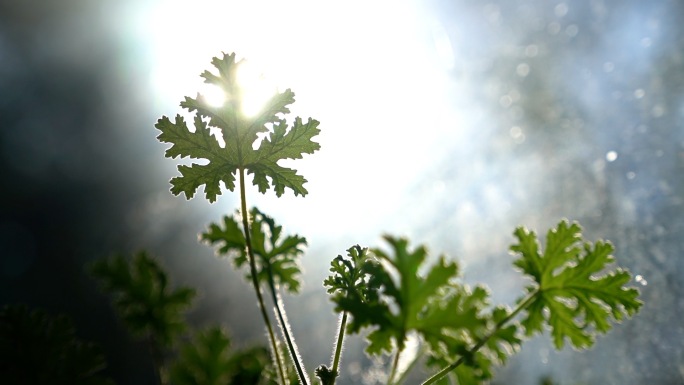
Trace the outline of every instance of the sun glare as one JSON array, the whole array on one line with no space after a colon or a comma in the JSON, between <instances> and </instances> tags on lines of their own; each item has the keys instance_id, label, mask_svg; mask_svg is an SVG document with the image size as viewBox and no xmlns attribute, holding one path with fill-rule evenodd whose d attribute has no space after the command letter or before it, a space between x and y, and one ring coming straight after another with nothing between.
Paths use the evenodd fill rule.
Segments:
<instances>
[{"instance_id":1,"label":"sun glare","mask_svg":"<svg viewBox=\"0 0 684 385\"><path fill-rule=\"evenodd\" d=\"M226 99L226 95L220 87L210 84L204 83L200 88L199 92L205 99L209 105L216 107L220 107L225 103Z\"/></svg>"},{"instance_id":2,"label":"sun glare","mask_svg":"<svg viewBox=\"0 0 684 385\"><path fill-rule=\"evenodd\" d=\"M243 60L238 68L237 77L238 82L243 94L242 97L243 102L242 107L242 112L248 116L252 116L261 111L265 104L272 96L276 94L276 87L260 69L250 61Z\"/></svg>"},{"instance_id":3,"label":"sun glare","mask_svg":"<svg viewBox=\"0 0 684 385\"><path fill-rule=\"evenodd\" d=\"M153 82L164 108L177 105L186 95L193 96L200 91L212 105L219 106L231 97L204 83L200 75L213 57L234 51L242 62L237 76L243 99L242 112L248 116L258 113L276 92L289 88L295 92L297 102L289 106L292 115L320 120L325 128L317 140L325 150L310 164L301 159L296 166L312 182L307 187L312 193L305 204L296 203L307 223L326 212L325 218L336 218L336 225L364 231L344 205L329 206L329 201L349 202L359 213L373 211L379 219L393 210L402 197L381 189L373 189L355 194L339 189L335 183L326 183L330 175L353 178L360 184L391 183L401 191L429 161L429 157L407 157L406 152L423 153L437 141L450 117L443 113L445 80L441 71L454 65L455 51L445 31L423 22L410 2L388 0L370 3L352 0L343 4L330 4L307 0L287 2L265 1L238 3L230 1L202 0L191 3L169 0L157 4L144 19L154 40L149 43L154 62ZM385 143L391 137L391 146L383 146L382 161L393 164L379 175L368 167L368 156L348 156L351 148L357 153L376 153L378 144ZM439 61L433 58L434 43L438 45ZM382 20L382 28L378 28L378 20ZM368 226L377 226L369 221Z\"/></svg>"},{"instance_id":4,"label":"sun glare","mask_svg":"<svg viewBox=\"0 0 684 385\"><path fill-rule=\"evenodd\" d=\"M214 69L207 65L212 57L219 57L223 53L235 52L238 56L238 62L242 58L250 58L241 62L238 81L244 94L243 112L248 115L256 114L275 92L276 88L263 74L270 71L262 70L256 65L258 56L264 62L273 58L258 54L269 51L260 40L264 39L265 27L262 34L244 33L252 28L260 7L253 5L238 5L230 1L200 0L191 4L181 1L169 0L150 7L141 18L144 22L141 26L152 39L149 43L149 49L154 63L151 81L159 96L158 103L174 105L186 95L194 95L199 91L212 106L221 106L229 98L218 87L205 83L199 75L206 69ZM233 15L237 11L245 16L236 18L229 23L224 20L225 15ZM211 13L203 12L206 8L214 9Z\"/></svg>"},{"instance_id":5,"label":"sun glare","mask_svg":"<svg viewBox=\"0 0 684 385\"><path fill-rule=\"evenodd\" d=\"M263 109L268 100L276 94L277 90L276 86L257 66L246 60L238 61L237 81L242 102L241 108L243 113L247 116L253 116ZM221 88L213 84L203 83L198 86L199 92L211 106L220 107L230 98Z\"/></svg>"}]
</instances>

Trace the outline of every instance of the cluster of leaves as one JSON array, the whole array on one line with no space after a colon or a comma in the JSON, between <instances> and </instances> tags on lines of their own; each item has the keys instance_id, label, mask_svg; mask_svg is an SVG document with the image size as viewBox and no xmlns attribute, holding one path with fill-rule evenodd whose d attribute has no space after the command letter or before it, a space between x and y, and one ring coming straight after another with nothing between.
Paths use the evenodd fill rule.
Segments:
<instances>
[{"instance_id":1,"label":"cluster of leaves","mask_svg":"<svg viewBox=\"0 0 684 385\"><path fill-rule=\"evenodd\" d=\"M285 312L280 304L277 286L282 285L291 292L299 291L299 269L294 259L302 252L299 246L305 244L304 238L288 237L279 245L280 228L268 217L254 210L249 220L246 207L245 172L252 175L254 184L262 194L272 188L279 197L289 188L296 195L307 195L307 191L303 186L306 180L294 170L277 164L280 160L301 158L318 150L320 146L311 139L319 133L318 121L309 118L305 123L299 116L290 125L282 116L290 112L288 107L294 100L294 93L289 89L274 94L255 115L246 115L243 109L244 91L240 83L239 72L244 61L236 62L234 54L224 54L222 58L214 58L212 63L219 74L206 71L201 74L205 82L219 88L227 98L221 106L211 105L201 94L194 98L186 97L181 106L194 116L194 130L190 129L181 116L177 115L174 122L165 116L158 120L156 127L160 132L158 140L171 144L165 156L206 160L207 164L182 165L178 167L181 175L171 180L171 191L175 196L183 192L189 200L200 186L205 185L205 197L213 203L221 192L221 184L233 192L239 178L243 234L239 230L238 222L228 217L224 218L225 228L213 225L204 236L208 243L225 243L226 253L238 252L234 262L239 266L249 263L250 271L248 277L252 282L267 330L281 380L285 381L284 371L278 356L278 345L263 301L261 283L267 282L276 306L277 314L291 357L297 357L297 350L288 328ZM306 382L306 377L299 359L294 359L300 381Z\"/></svg>"},{"instance_id":2,"label":"cluster of leaves","mask_svg":"<svg viewBox=\"0 0 684 385\"><path fill-rule=\"evenodd\" d=\"M53 316L40 309L29 310L25 305L7 305L0 312L0 378L3 384L12 385L36 384L34 385L109 385L114 384L112 380L102 376L101 372L106 366L106 361L99 347L93 343L84 341L77 337L71 319L64 315Z\"/></svg>"},{"instance_id":3,"label":"cluster of leaves","mask_svg":"<svg viewBox=\"0 0 684 385\"><path fill-rule=\"evenodd\" d=\"M367 354L396 354L390 381L397 379L396 364L409 336L416 335L424 346L428 365L444 368L424 383L446 383L450 376L462 385L478 383L492 377L492 365L501 363L521 345L523 335L532 335L549 326L556 347L562 348L566 338L577 348L592 346L596 334L606 332L611 324L635 313L641 305L636 289L624 287L630 281L630 274L620 269L603 273L613 261L611 244L600 241L593 245L582 240L579 225L563 221L548 233L544 254L535 235L521 227L514 232L519 242L510 249L519 256L514 264L532 279L525 296L518 301L514 309L490 305L488 290L480 286L472 288L460 282L458 264L441 255L431 265L424 245L411 250L407 239L385 236L391 250L351 247L346 257L339 256L331 262L331 274L324 282L337 311L342 313L339 344L345 332L356 333L369 327ZM206 197L212 203L221 192L221 181L230 192L236 188L236 174L239 178L242 223L235 217L225 216L221 225L211 224L201 239L218 248L218 254L232 257L236 267L250 265L248 279L252 281L270 337L276 365L280 366L276 341L261 297L261 284L271 287L276 312L282 325L286 319L276 292L278 284L294 294L299 290L301 273L298 262L307 240L298 236L284 236L274 220L255 208L248 213L246 209L245 172L253 175L253 182L262 194L272 188L279 197L289 188L296 195L306 195L305 179L293 170L276 164L283 159L298 159L319 149L319 145L311 140L319 133L317 121L310 119L305 123L297 117L290 126L282 117L295 98L291 90L275 94L256 115L248 116L242 111L243 93L237 73L241 65L232 53L211 61L219 75L206 71L201 75L205 82L219 87L227 98L222 106L211 106L201 94L194 98L186 97L180 106L195 114L193 132L179 114L173 122L164 115L156 124L161 142L170 143L165 156L206 160L207 164L179 165L180 175L171 180L171 192L176 195L183 192L189 200L203 184ZM325 385L335 383L340 352L337 348L332 368L320 366L317 373ZM283 332L302 384L309 384L286 326Z\"/></svg>"},{"instance_id":4,"label":"cluster of leaves","mask_svg":"<svg viewBox=\"0 0 684 385\"><path fill-rule=\"evenodd\" d=\"M274 219L253 208L248 215L250 224L246 233L241 229L238 223L239 212L233 217L227 216L223 217L223 227L217 224L211 223L207 231L199 237L208 244L215 246L220 256L232 257L236 267L240 268L249 263L250 258L254 258L253 267L246 276L247 281L253 281L257 285L265 284L269 287L273 302L275 303L279 320L279 325L287 343L288 351L285 355L297 356L296 346L290 335L289 326L285 312L282 308L278 288L282 285L289 293L297 293L301 286L301 270L299 264L299 260L307 244L306 239L297 235L282 236L282 226L276 225ZM302 366L298 361L294 363L300 378L305 376ZM272 340L273 349L278 349L279 341ZM287 369L281 366L284 378ZM274 360L279 361L279 351ZM252 274L256 274L256 280L252 280ZM260 290L258 285L256 290Z\"/></svg>"},{"instance_id":5,"label":"cluster of leaves","mask_svg":"<svg viewBox=\"0 0 684 385\"><path fill-rule=\"evenodd\" d=\"M276 225L274 219L264 214L256 208L251 208L249 215L251 219L250 234L251 246L256 259L258 282L269 284L272 279L275 284L282 285L286 290L292 293L299 292L301 285L301 271L299 260L307 243L306 239L297 235L282 236L282 226ZM207 231L201 234L201 240L217 248L218 255L232 257L236 267L241 268L248 263L247 241L238 221L235 216L223 216L223 226L213 223L209 227ZM248 274L247 279L252 279Z\"/></svg>"},{"instance_id":6,"label":"cluster of leaves","mask_svg":"<svg viewBox=\"0 0 684 385\"><path fill-rule=\"evenodd\" d=\"M625 287L630 280L630 274L621 268L605 271L614 262L612 245L599 240L595 245L582 240L580 225L562 221L548 232L545 251L541 255L539 242L535 233L519 227L514 234L520 242L510 247L519 256L513 263L533 280L526 288L528 295L520 299L514 312L498 305L489 312L488 291L480 285L472 290L457 281L458 267L455 262L447 262L443 255L432 266L427 266L427 249L423 246L410 250L407 239L384 237L391 247L390 254L380 249L350 249L347 259L339 256L331 264L331 275L324 282L338 311L347 312L353 316L347 330L355 334L365 327L374 328L367 337L369 344L366 350L370 355L403 350L407 336L414 331L428 347L428 365L442 367L453 365L453 373L459 384L475 384L492 377L491 365L504 363L508 355L521 344L522 328L527 336L541 331L545 325L549 327L556 347L561 350L567 337L575 348L589 348L598 334L607 332L611 325L610 319L618 321L637 312L642 304L638 299L638 289ZM524 313L520 325L513 318L519 313Z\"/></svg>"},{"instance_id":7,"label":"cluster of leaves","mask_svg":"<svg viewBox=\"0 0 684 385\"><path fill-rule=\"evenodd\" d=\"M119 316L127 329L134 335L152 342L152 353L174 358L167 365L161 359L158 363L159 383L164 383L163 378L168 377L168 384L174 385L265 384L271 380L265 374L270 361L267 350L262 347L257 347L238 350L232 349L230 337L225 330L219 327L212 327L192 333L191 338L182 338L187 328L187 324L183 317L184 311L190 307L196 291L185 286L170 290L168 274L157 261L145 252L139 252L131 259L120 256L99 260L90 266L90 273L99 280L104 290L111 298Z\"/></svg>"},{"instance_id":8,"label":"cluster of leaves","mask_svg":"<svg viewBox=\"0 0 684 385\"><path fill-rule=\"evenodd\" d=\"M219 87L227 98L222 106L212 106L201 94L194 98L187 97L180 105L191 113L195 112L194 122L195 130L191 132L182 116L177 115L173 123L166 115L159 119L155 127L161 131L157 140L173 144L166 152L166 157L175 157L208 160L208 164L179 165L178 169L181 175L171 180L171 191L175 196L184 193L188 199L193 197L197 188L205 184L205 196L211 203L221 194L220 181L232 192L235 188L235 174L245 171L253 175L253 183L262 194L273 187L278 197L282 195L287 187L297 195L306 195L307 191L303 185L307 180L292 169L278 165L278 161L285 159L299 159L304 154L311 154L321 147L310 139L319 133L319 122L313 119L304 122L299 117L290 125L279 116L291 112L287 106L294 102L294 93L289 89L274 95L255 116L246 116L242 109L243 93L238 77L241 62L235 62L235 54L225 54L222 59L214 58L212 62L219 75L206 71L201 75L207 83ZM218 140L219 134L226 147L221 147Z\"/></svg>"},{"instance_id":9,"label":"cluster of leaves","mask_svg":"<svg viewBox=\"0 0 684 385\"><path fill-rule=\"evenodd\" d=\"M427 249L423 245L411 250L407 239L384 236L391 247L390 254L380 249L361 249L357 247L348 250L348 259L338 256L331 264L331 274L324 282L336 307L336 311L348 313L353 317L347 328L350 333L357 333L365 327L374 328L367 336L369 344L366 350L371 355L403 350L409 334L416 334L427 345L428 361L429 366L443 367L463 356L468 357L468 365L455 372L459 384L473 384L492 377L491 367L493 362L502 362L507 356L506 349L520 345L515 326L500 328L490 335L490 330L494 329L497 321L506 317L507 311L502 307L494 309L494 314L488 314L488 292L481 286L472 290L458 281L459 269L455 262L447 262L445 256L440 256L434 265L427 266ZM469 350L475 343L486 338L488 342L476 353Z\"/></svg>"},{"instance_id":10,"label":"cluster of leaves","mask_svg":"<svg viewBox=\"0 0 684 385\"><path fill-rule=\"evenodd\" d=\"M239 269L249 264L248 280L253 283L272 344L271 366L266 348L233 351L228 334L221 327L212 327L183 338L188 329L183 316L197 293L189 287L171 288L168 275L155 259L141 251L130 260L120 255L91 264L90 273L100 281L128 330L147 341L156 364L158 383L177 385L308 383L277 289L298 293L301 287L300 259L308 242L298 235L285 235L274 219L255 208L246 212L245 173L252 175L253 183L262 194L271 189L280 197L288 188L296 195L306 195L305 179L294 170L277 164L283 159L299 159L318 150L320 146L311 139L319 134L318 120L295 118L290 125L284 118L295 98L291 89L275 93L254 116L243 113L243 91L238 74L242 64L231 53L211 61L218 73L202 72L205 82L221 89L227 100L220 106L211 105L201 94L180 103L193 117L193 128L178 114L173 121L165 116L157 120L158 141L171 144L165 155L170 158L188 158L204 162L178 166L180 175L171 179L171 193L191 199L202 185L208 202L215 202L223 186L234 192L238 179L242 209L234 216L225 216L221 224L212 224L201 236L202 241L216 247L219 255L230 257ZM397 364L410 336L418 337L428 365L439 370L423 384L456 382L460 385L478 384L492 377L492 365L501 364L522 344L522 338L549 329L555 346L560 350L568 340L573 347L581 349L592 346L597 335L608 331L614 323L633 315L641 308L637 290L626 286L631 278L627 270L609 268L614 261L611 243L583 241L579 224L562 221L547 233L544 252L535 233L520 227L513 232L519 242L510 247L517 257L513 264L532 280L513 310L490 304L488 290L482 286L468 287L459 278L459 265L443 255L431 260L425 246L410 248L408 239L384 236L390 249L351 247L345 256L334 258L324 285L342 318L332 368L322 365L315 372L324 385L335 384L344 333L358 333L367 328L368 355L396 354L388 383L399 382L405 373L397 373ZM76 339L70 320L19 307L9 307L0 312L0 375L17 383L85 384L89 385L112 384L111 380L99 376L105 360L96 346ZM268 285L286 346L274 336L261 294L262 285ZM289 355L294 365L284 365L280 358Z\"/></svg>"}]
</instances>

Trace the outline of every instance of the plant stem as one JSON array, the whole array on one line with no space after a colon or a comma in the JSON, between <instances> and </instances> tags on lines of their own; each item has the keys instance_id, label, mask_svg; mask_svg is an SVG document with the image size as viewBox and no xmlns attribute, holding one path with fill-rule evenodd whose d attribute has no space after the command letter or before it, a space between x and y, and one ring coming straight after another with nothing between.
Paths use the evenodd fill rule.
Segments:
<instances>
[{"instance_id":1,"label":"plant stem","mask_svg":"<svg viewBox=\"0 0 684 385\"><path fill-rule=\"evenodd\" d=\"M291 334L290 328L284 310L284 306L281 306L282 302L281 299L276 290L275 284L270 266L268 269L269 285L274 305L280 322L282 333L284 334L293 363L294 362L301 385L308 385L308 376L305 372L300 362L301 358L299 356L296 345L290 334Z\"/></svg>"},{"instance_id":2,"label":"plant stem","mask_svg":"<svg viewBox=\"0 0 684 385\"><path fill-rule=\"evenodd\" d=\"M389 377L388 378L387 384L390 385L394 383L392 381L396 374L397 369L400 355L402 351L398 349L394 357Z\"/></svg>"},{"instance_id":3,"label":"plant stem","mask_svg":"<svg viewBox=\"0 0 684 385\"><path fill-rule=\"evenodd\" d=\"M339 362L341 358L341 354L343 346L343 342L348 315L347 312L343 312L341 318L339 325L338 337L336 343L335 347L335 351L332 364L332 369L333 373L338 373ZM334 385L334 380L332 384Z\"/></svg>"},{"instance_id":4,"label":"plant stem","mask_svg":"<svg viewBox=\"0 0 684 385\"><path fill-rule=\"evenodd\" d=\"M514 311L495 325L494 329L479 341L469 350L467 355L471 355L478 351L480 348L506 324L515 317L519 313L530 305L540 292L539 288L528 295L528 297L518 305ZM434 375L421 384L423 385L429 385L434 383L462 364L465 359L462 355L457 361L444 368Z\"/></svg>"},{"instance_id":5,"label":"plant stem","mask_svg":"<svg viewBox=\"0 0 684 385\"><path fill-rule=\"evenodd\" d=\"M287 321L287 316L285 313L285 307L281 305L283 301L281 299L276 290L270 268L269 267L268 275L269 281L269 285L271 288L271 295L273 299L274 306L280 322L280 327L287 343L287 347L297 370L297 375L301 384L305 385L309 384L308 376L304 370L300 361L301 359L297 350L297 345L291 336L292 332L290 329L290 325Z\"/></svg>"},{"instance_id":6,"label":"plant stem","mask_svg":"<svg viewBox=\"0 0 684 385\"><path fill-rule=\"evenodd\" d=\"M400 374L399 378L397 378L394 382L395 384L399 384L403 383L405 379L418 362L422 356L423 352L423 348L422 350L421 348L412 360L410 364L408 364L406 370L403 370Z\"/></svg>"},{"instance_id":7,"label":"plant stem","mask_svg":"<svg viewBox=\"0 0 684 385\"><path fill-rule=\"evenodd\" d=\"M154 365L155 385L163 385L164 383L162 375L163 365L164 365L161 350L156 342L155 338L151 335L149 335L146 340L146 343L152 357Z\"/></svg>"},{"instance_id":8,"label":"plant stem","mask_svg":"<svg viewBox=\"0 0 684 385\"><path fill-rule=\"evenodd\" d=\"M255 259L251 241L251 237L246 200L245 183L245 177L244 168L240 168L239 171L240 180L239 181L240 185L241 205L242 222L243 226L249 259L251 280L257 297L259 309L267 329L279 376L283 385L287 384L276 340L270 320L266 311L260 286L258 282L257 272Z\"/></svg>"},{"instance_id":9,"label":"plant stem","mask_svg":"<svg viewBox=\"0 0 684 385\"><path fill-rule=\"evenodd\" d=\"M327 366L322 365L317 369L316 374L320 379L321 381L320 385L334 385L339 374L339 365L343 348L343 343L348 315L344 310L339 317L337 337L332 358L331 369L327 370Z\"/></svg>"}]
</instances>

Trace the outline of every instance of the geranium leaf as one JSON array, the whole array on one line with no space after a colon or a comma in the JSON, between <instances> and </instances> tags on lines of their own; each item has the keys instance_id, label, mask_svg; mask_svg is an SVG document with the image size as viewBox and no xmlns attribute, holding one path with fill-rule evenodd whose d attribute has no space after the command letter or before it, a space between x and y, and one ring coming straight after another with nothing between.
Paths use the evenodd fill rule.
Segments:
<instances>
[{"instance_id":1,"label":"geranium leaf","mask_svg":"<svg viewBox=\"0 0 684 385\"><path fill-rule=\"evenodd\" d=\"M546 248L543 254L539 253L540 247L536 234L520 227L514 233L519 242L510 248L518 257L513 263L533 279L533 283L527 287L528 292L536 293L526 310L526 315L522 321L528 335L541 331L545 323L550 326L554 344L558 349L562 348L568 339L575 348L587 348L593 345L597 334L606 332L612 327L610 320L619 321L626 316L633 316L643 304L638 298L639 292L636 288L624 286L632 279L628 271L619 268L607 270L614 261L612 254L614 248L610 243L599 241L594 244L582 240L580 226L576 223L570 224L566 221L561 221L557 226L549 231L546 238Z\"/></svg>"},{"instance_id":2,"label":"geranium leaf","mask_svg":"<svg viewBox=\"0 0 684 385\"><path fill-rule=\"evenodd\" d=\"M170 346L174 341L185 329L184 312L190 305L196 294L194 289L187 287L180 287L172 289L169 284L167 274L156 260L142 250L131 260L121 256L98 260L89 266L90 273L99 280L103 288L112 298L114 306L128 329L135 335L144 336L150 336L163 346Z\"/></svg>"},{"instance_id":3,"label":"geranium leaf","mask_svg":"<svg viewBox=\"0 0 684 385\"><path fill-rule=\"evenodd\" d=\"M199 187L204 185L206 199L213 203L221 193L221 182L229 191L234 191L236 174L241 169L253 175L253 182L261 193L273 188L277 196L283 195L286 189L292 190L295 195L305 195L309 192L303 186L307 180L295 170L278 165L279 161L285 159L300 159L305 154L312 154L321 147L311 139L320 132L318 121L311 119L305 122L297 116L290 126L281 116L290 112L288 106L294 102L294 93L288 89L273 95L255 115L246 115L242 109L244 91L238 80L238 69L243 62L235 62L235 54L224 54L222 59L214 58L212 63L218 71L218 76L206 70L201 75L207 83L214 84L222 89L228 99L220 106L212 106L202 94L194 98L186 97L180 106L195 114L193 132L179 114L172 122L167 116L160 117L155 126L161 132L157 138L160 142L171 143L165 155L170 158L187 158L207 161L207 164L178 165L180 175L171 180L171 191L175 196L184 193L187 199L192 198ZM221 133L220 138L215 135L217 131ZM224 147L219 144L219 139L223 141Z\"/></svg>"},{"instance_id":4,"label":"geranium leaf","mask_svg":"<svg viewBox=\"0 0 684 385\"><path fill-rule=\"evenodd\" d=\"M300 276L301 272L299 260L307 243L305 238L297 235L282 236L282 226L277 225L273 219L254 207L250 212L251 224L250 228L252 245L257 271L258 281L268 283L269 275L273 276L275 283L283 285L286 290L294 293L298 292L301 286ZM232 256L237 267L242 267L248 260L245 237L240 225L235 217L224 216L223 221L223 227L216 224L211 224L206 232L200 235L202 240L214 246L218 246L218 255Z\"/></svg>"}]
</instances>

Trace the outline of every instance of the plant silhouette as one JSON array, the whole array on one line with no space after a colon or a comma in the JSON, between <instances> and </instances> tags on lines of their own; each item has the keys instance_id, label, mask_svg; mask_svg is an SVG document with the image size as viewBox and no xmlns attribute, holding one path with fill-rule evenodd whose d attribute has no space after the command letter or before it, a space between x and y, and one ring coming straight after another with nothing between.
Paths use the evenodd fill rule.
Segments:
<instances>
[{"instance_id":1,"label":"plant silhouette","mask_svg":"<svg viewBox=\"0 0 684 385\"><path fill-rule=\"evenodd\" d=\"M391 249L351 247L347 256L333 259L329 276L324 283L341 319L331 365L319 365L315 374L324 385L334 384L339 374L339 362L345 333L357 333L369 327L367 354L393 356L387 384L400 383L407 373L399 371L398 363L410 334L417 336L422 345L421 354L427 357L426 364L437 372L423 384L442 383L453 380L460 384L478 383L491 378L493 364L502 364L520 345L525 337L550 327L555 346L561 349L567 340L578 350L592 346L597 335L608 331L613 323L635 314L641 306L637 289L625 286L632 278L626 270L609 268L614 261L612 244L600 240L593 244L583 238L580 225L563 220L547 232L544 252L535 233L519 226L514 233L519 242L510 248L517 257L513 264L532 281L511 309L504 305L491 306L488 290L480 285L472 289L460 281L458 264L443 255L430 265L426 246L411 248L407 239L385 235ZM171 179L171 193L191 199L200 186L204 186L205 197L211 204L222 193L221 186L240 193L240 207L235 217L225 216L222 224L210 224L201 240L217 247L218 255L232 257L237 268L248 267L247 278L254 290L267 334L278 382L287 383L285 358L279 347L284 344L301 384L312 383L299 354L280 295L282 289L297 293L301 272L297 264L307 242L300 235L286 236L275 220L256 208L247 209L247 175L262 194L272 189L279 198L288 188L296 195L306 196L305 179L294 170L277 164L282 159L299 159L318 150L320 146L312 140L319 132L319 122L310 118L305 122L298 116L288 122L289 105L295 101L291 89L275 93L255 115L248 115L242 110L244 90L238 75L242 62L232 53L213 58L214 73L208 70L201 74L205 82L220 88L227 99L219 106L210 105L204 96L186 97L181 104L193 116L194 129L179 115L172 121L164 115L157 121L158 141L172 145L166 150L166 157L209 161L207 164L178 165L180 175ZM274 304L274 315L270 315L264 304L264 292L269 293ZM272 316L280 328L280 338L274 332Z\"/></svg>"},{"instance_id":2,"label":"plant silhouette","mask_svg":"<svg viewBox=\"0 0 684 385\"><path fill-rule=\"evenodd\" d=\"M203 96L187 97L180 105L193 115L193 128L178 114L173 121L165 116L157 120L158 141L170 144L165 157L209 161L178 166L179 175L171 179L171 193L191 199L203 185L205 198L214 203L223 189L240 192L240 206L234 215L223 216L221 224L211 223L199 240L216 250L218 257L232 259L235 269L245 269L245 279L252 285L266 332L268 347L235 348L227 330L217 325L194 331L185 318L197 291L189 287L175 287L159 260L142 250L130 258L119 255L94 261L87 268L107 295L125 328L146 346L154 364L154 380L160 385L277 384L335 384L339 376L345 335L366 331L367 355L392 357L386 377L387 385L405 382L410 369L421 363L433 373L422 384L479 384L492 378L494 365L502 365L532 335L549 329L554 346L560 350L567 343L578 350L592 347L598 335L608 332L613 325L636 314L642 305L637 288L629 287L630 272L614 266L613 245L603 240L591 242L583 237L579 223L562 220L541 239L523 226L514 229L513 266L530 280L513 305L491 303L489 288L482 285L471 287L462 281L459 263L445 255L432 258L426 245L412 246L408 239L386 234L384 247L353 246L331 260L330 275L322 282L340 320L330 363L319 363L312 381L301 358L281 296L283 290L296 295L301 287L300 260L306 253L307 239L298 235L288 235L275 219L255 207L247 209L248 175L260 194L273 190L278 198L288 190L296 196L307 196L306 179L295 170L278 164L283 159L300 159L320 150L314 139L320 131L317 119L286 119L295 94L290 90L275 93L256 114L245 114L242 109L244 91L238 77L241 64L233 53L212 60L216 72L204 71L201 77L224 92L227 100L220 106L211 106ZM101 374L107 363L97 345L77 339L70 319L21 306L7 306L0 313L0 376L6 384L114 384ZM409 357L409 365L398 365L411 338L419 342L418 354ZM264 296L271 297L273 313L266 308Z\"/></svg>"}]
</instances>

